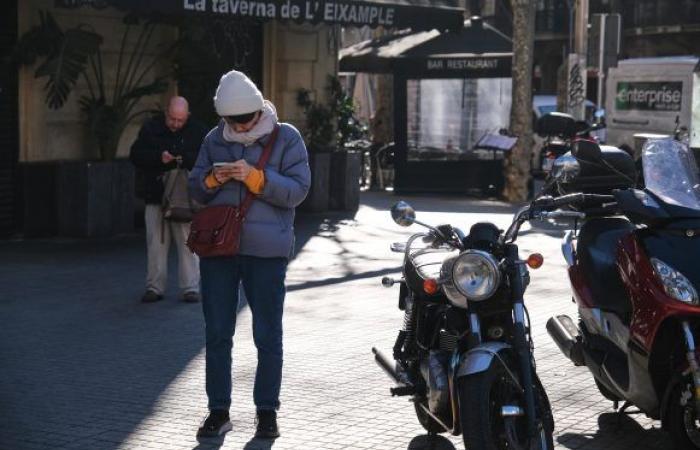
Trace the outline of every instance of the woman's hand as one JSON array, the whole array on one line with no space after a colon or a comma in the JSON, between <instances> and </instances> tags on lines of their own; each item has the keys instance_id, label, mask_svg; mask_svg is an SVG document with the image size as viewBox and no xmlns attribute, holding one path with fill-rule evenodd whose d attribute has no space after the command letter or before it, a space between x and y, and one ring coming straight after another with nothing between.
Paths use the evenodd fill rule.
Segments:
<instances>
[{"instance_id":1,"label":"woman's hand","mask_svg":"<svg viewBox=\"0 0 700 450\"><path fill-rule=\"evenodd\" d=\"M213 168L213 174L216 180L219 184L223 184L233 179L242 182L246 180L253 168L252 166L247 163L244 159L242 159L235 162Z\"/></svg>"},{"instance_id":2,"label":"woman's hand","mask_svg":"<svg viewBox=\"0 0 700 450\"><path fill-rule=\"evenodd\" d=\"M227 166L214 167L212 173L214 177L219 184L223 184L233 179L233 170L232 165L225 165Z\"/></svg>"},{"instance_id":3,"label":"woman's hand","mask_svg":"<svg viewBox=\"0 0 700 450\"><path fill-rule=\"evenodd\" d=\"M243 159L242 159L235 162L230 166L231 170L231 177L236 180L241 182L245 181L248 176L253 168Z\"/></svg>"}]
</instances>

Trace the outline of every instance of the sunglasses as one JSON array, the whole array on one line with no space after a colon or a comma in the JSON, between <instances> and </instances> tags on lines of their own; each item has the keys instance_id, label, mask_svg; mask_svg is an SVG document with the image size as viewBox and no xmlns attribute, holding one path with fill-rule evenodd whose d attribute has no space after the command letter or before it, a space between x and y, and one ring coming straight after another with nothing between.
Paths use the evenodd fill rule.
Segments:
<instances>
[{"instance_id":1,"label":"sunglasses","mask_svg":"<svg viewBox=\"0 0 700 450\"><path fill-rule=\"evenodd\" d=\"M230 116L225 116L224 118L228 123L235 124L246 124L253 120L258 112L255 112L238 115Z\"/></svg>"}]
</instances>

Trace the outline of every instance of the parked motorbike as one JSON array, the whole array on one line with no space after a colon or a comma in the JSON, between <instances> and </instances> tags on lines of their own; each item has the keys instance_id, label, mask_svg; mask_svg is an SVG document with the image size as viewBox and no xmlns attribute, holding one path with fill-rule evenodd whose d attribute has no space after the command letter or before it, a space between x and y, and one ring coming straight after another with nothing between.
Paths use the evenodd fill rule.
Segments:
<instances>
[{"instance_id":1,"label":"parked motorbike","mask_svg":"<svg viewBox=\"0 0 700 450\"><path fill-rule=\"evenodd\" d=\"M375 360L398 385L390 390L393 396L411 396L419 423L430 433L450 432L455 435L462 434L466 448L484 450L506 449L553 450L553 419L547 395L536 373L529 317L523 297L530 280L528 267L537 269L543 262L541 255L534 254L522 261L515 243L520 227L538 207L534 203L517 214L505 234L492 223L478 223L472 226L468 235L452 225L430 226L416 220L415 212L409 204L400 201L390 209L394 221L401 226L419 224L428 230L410 236L406 243L392 243L392 250L404 254L403 278L399 280L386 277L381 281L386 288L400 283L399 308L404 311L404 323L393 348L393 363L374 347Z\"/></svg>"},{"instance_id":2,"label":"parked motorbike","mask_svg":"<svg viewBox=\"0 0 700 450\"><path fill-rule=\"evenodd\" d=\"M643 190L634 188L634 163L627 153L614 149L600 149L596 144L580 143L568 154L556 160L552 174L552 189L559 197L555 200L575 221L571 231L567 232L562 247L579 316L577 321L565 315L554 316L547 323L548 332L561 350L576 366L586 366L591 372L602 395L613 402L615 410L621 413L643 413L652 418L661 420L663 428L670 432L676 449L700 449L700 371L696 338L700 325L700 272L696 259L700 252L700 182L693 153L682 143L672 139L648 141L642 151L643 170L646 183ZM607 190L610 195L592 196L587 192ZM638 411L629 412L633 405Z\"/></svg>"},{"instance_id":3,"label":"parked motorbike","mask_svg":"<svg viewBox=\"0 0 700 450\"><path fill-rule=\"evenodd\" d=\"M589 140L596 143L596 138L591 134L606 127L603 122L591 124L585 121L578 121L568 114L557 112L552 112L544 115L538 119L535 125L535 130L540 137L545 139L540 150L538 158L538 165L533 170L533 175L537 178L546 178L549 174L556 159L570 151L574 142L581 140Z\"/></svg>"}]
</instances>

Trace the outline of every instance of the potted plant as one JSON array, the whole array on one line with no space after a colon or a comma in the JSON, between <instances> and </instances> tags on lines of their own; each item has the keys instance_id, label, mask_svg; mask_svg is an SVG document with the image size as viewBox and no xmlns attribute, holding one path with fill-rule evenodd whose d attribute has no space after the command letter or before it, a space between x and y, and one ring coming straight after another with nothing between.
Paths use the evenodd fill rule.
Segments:
<instances>
[{"instance_id":1,"label":"potted plant","mask_svg":"<svg viewBox=\"0 0 700 450\"><path fill-rule=\"evenodd\" d=\"M301 88L297 95L297 103L305 111L306 121L303 133L309 153L309 162L311 170L311 185L307 197L301 205L301 209L310 212L322 212L328 210L329 206L330 180L331 154L334 147L334 127L332 110L327 106L312 100L310 91Z\"/></svg>"},{"instance_id":2,"label":"potted plant","mask_svg":"<svg viewBox=\"0 0 700 450\"><path fill-rule=\"evenodd\" d=\"M355 151L353 143L362 140L366 140L367 134L367 127L361 125L355 116L355 108L353 100L344 90L338 78L334 76L328 76L328 86L331 112L335 119L336 140L337 146L331 157L330 209L356 212L359 206L362 155L360 151Z\"/></svg>"},{"instance_id":3,"label":"potted plant","mask_svg":"<svg viewBox=\"0 0 700 450\"><path fill-rule=\"evenodd\" d=\"M345 93L338 78L329 75L327 89L328 105L312 101L310 91L302 89L298 93L297 102L304 110L306 117L304 135L309 151L312 170L312 187L303 208L312 211L322 211L327 209L353 211L357 209L359 205L361 162L362 155L358 152L348 150L350 142L366 137L366 128L361 125L354 116L354 106L352 98Z\"/></svg>"},{"instance_id":4,"label":"potted plant","mask_svg":"<svg viewBox=\"0 0 700 450\"><path fill-rule=\"evenodd\" d=\"M25 221L32 221L32 209L45 204L47 194L53 193L59 233L63 235L85 237L106 236L133 230L134 214L134 169L128 160L115 159L119 140L126 127L137 117L151 110L137 110L140 99L164 92L168 85L163 76L148 81L148 75L166 54L147 56L148 43L153 35L155 24L151 22L140 23L131 16L125 18L126 27L119 50L114 83L107 86L101 48L103 38L85 23L63 31L50 13L40 12L40 23L19 38L15 54L17 63L25 65L39 64L35 72L35 78L46 78L45 92L47 105L53 110L61 109L80 78L84 81L88 92L78 99L84 120L88 159L76 161L53 161L54 176L42 178L50 184L31 187L36 181L25 182ZM137 36L134 48L127 48L128 36L136 30ZM25 179L32 180L32 163L24 166Z\"/></svg>"}]
</instances>

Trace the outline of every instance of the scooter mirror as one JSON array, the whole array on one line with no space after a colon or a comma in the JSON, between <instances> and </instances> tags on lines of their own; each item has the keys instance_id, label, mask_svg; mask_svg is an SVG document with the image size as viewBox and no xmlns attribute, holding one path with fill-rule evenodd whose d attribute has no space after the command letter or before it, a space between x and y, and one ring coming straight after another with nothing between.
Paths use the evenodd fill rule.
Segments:
<instances>
[{"instance_id":1,"label":"scooter mirror","mask_svg":"<svg viewBox=\"0 0 700 450\"><path fill-rule=\"evenodd\" d=\"M416 216L415 211L411 205L404 201L400 201L392 206L391 211L392 218L398 225L406 227L411 225L414 223Z\"/></svg>"},{"instance_id":2,"label":"scooter mirror","mask_svg":"<svg viewBox=\"0 0 700 450\"><path fill-rule=\"evenodd\" d=\"M558 182L563 183L569 183L576 179L580 173L580 164L576 158L567 153L554 161L551 173L552 177Z\"/></svg>"}]
</instances>

